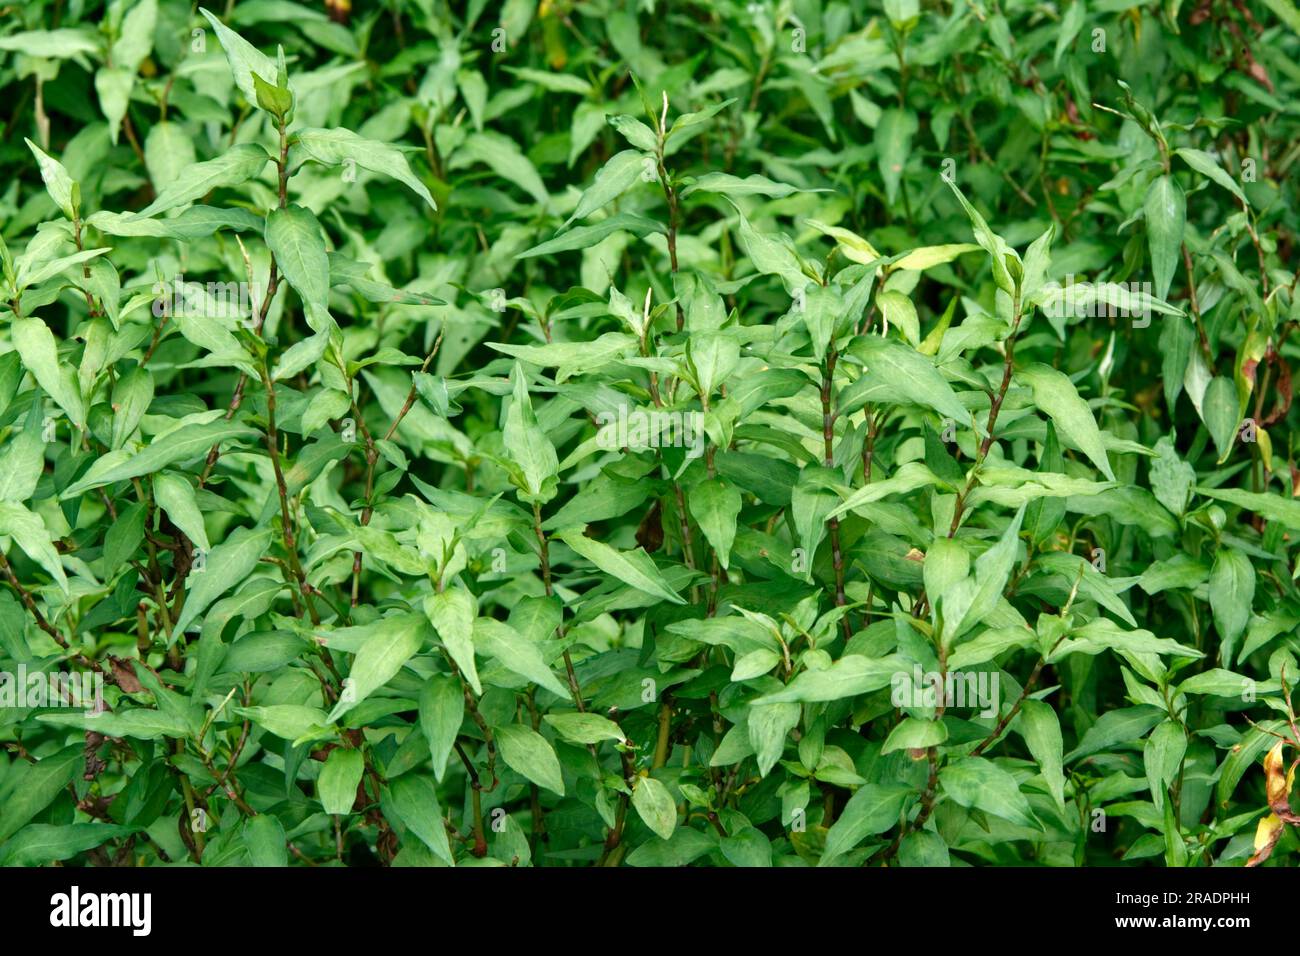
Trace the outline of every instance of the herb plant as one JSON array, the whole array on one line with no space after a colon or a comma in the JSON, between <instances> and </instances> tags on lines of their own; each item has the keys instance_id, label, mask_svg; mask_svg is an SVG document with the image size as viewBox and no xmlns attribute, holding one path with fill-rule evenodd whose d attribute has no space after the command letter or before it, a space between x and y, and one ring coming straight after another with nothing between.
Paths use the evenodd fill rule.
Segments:
<instances>
[{"instance_id":1,"label":"herb plant","mask_svg":"<svg viewBox=\"0 0 1300 956\"><path fill-rule=\"evenodd\" d=\"M1291 0L1183 3L865 0L318 3L248 0L198 10L183 0L44 0L8 6L1 21L0 398L0 864L606 866L1293 865L1300 853L1289 797L1300 738L1289 692L1300 676L1294 387L1300 15Z\"/></svg>"}]
</instances>

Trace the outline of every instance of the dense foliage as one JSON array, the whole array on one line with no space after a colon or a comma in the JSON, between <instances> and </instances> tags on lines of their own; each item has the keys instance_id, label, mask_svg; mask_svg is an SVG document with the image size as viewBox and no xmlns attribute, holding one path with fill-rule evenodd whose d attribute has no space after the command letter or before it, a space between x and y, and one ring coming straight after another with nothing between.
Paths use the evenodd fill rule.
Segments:
<instances>
[{"instance_id":1,"label":"dense foliage","mask_svg":"<svg viewBox=\"0 0 1300 956\"><path fill-rule=\"evenodd\" d=\"M271 865L1292 865L1299 855L1288 773L1300 748L1289 695L1300 669L1294 385L1300 16L1291 0L1036 2L563 0L478 2L233 0L209 12L181 0L37 0L1 10L0 551L0 863Z\"/></svg>"}]
</instances>

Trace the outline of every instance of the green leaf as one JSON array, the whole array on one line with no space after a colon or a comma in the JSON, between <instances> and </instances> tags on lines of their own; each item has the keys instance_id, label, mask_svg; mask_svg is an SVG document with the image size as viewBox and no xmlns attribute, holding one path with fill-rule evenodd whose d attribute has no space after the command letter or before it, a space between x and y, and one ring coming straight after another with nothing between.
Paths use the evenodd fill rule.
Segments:
<instances>
[{"instance_id":1,"label":"green leaf","mask_svg":"<svg viewBox=\"0 0 1300 956\"><path fill-rule=\"evenodd\" d=\"M60 557L54 546L53 538L41 518L17 502L0 501L0 536L11 538L25 554L46 570L65 593L69 591L68 581L62 567Z\"/></svg>"},{"instance_id":2,"label":"green leaf","mask_svg":"<svg viewBox=\"0 0 1300 956\"><path fill-rule=\"evenodd\" d=\"M328 718L332 723L391 680L420 648L428 633L428 621L423 614L405 613L382 618L366 625L336 630L328 635L329 644L345 642L351 646L359 646L341 696Z\"/></svg>"},{"instance_id":3,"label":"green leaf","mask_svg":"<svg viewBox=\"0 0 1300 956\"><path fill-rule=\"evenodd\" d=\"M222 418L209 422L184 425L175 430L157 435L151 444L138 453L115 459L107 456L98 460L81 478L64 490L61 497L66 499L98 487L158 472L170 465L186 463L206 454L212 447L234 439L251 438L259 434L253 429Z\"/></svg>"},{"instance_id":4,"label":"green leaf","mask_svg":"<svg viewBox=\"0 0 1300 956\"><path fill-rule=\"evenodd\" d=\"M912 717L904 717L889 734L881 748L881 755L901 750L910 749L922 749L941 744L948 739L948 730L941 720L931 720Z\"/></svg>"},{"instance_id":5,"label":"green leaf","mask_svg":"<svg viewBox=\"0 0 1300 956\"><path fill-rule=\"evenodd\" d=\"M1166 719L1157 726L1144 745L1144 765L1154 804L1158 810L1164 805L1167 790L1177 778L1187 747L1187 739L1182 727L1175 721Z\"/></svg>"},{"instance_id":6,"label":"green leaf","mask_svg":"<svg viewBox=\"0 0 1300 956\"><path fill-rule=\"evenodd\" d=\"M1217 162L1210 154L1198 149L1188 148L1179 148L1173 152L1189 164L1193 169L1210 178L1219 185L1233 193L1244 204L1249 206L1249 201L1239 185Z\"/></svg>"},{"instance_id":7,"label":"green leaf","mask_svg":"<svg viewBox=\"0 0 1300 956\"><path fill-rule=\"evenodd\" d=\"M175 526L180 529L195 546L204 551L210 550L202 515L199 509L194 489L187 479L165 471L154 476L153 485L155 499Z\"/></svg>"},{"instance_id":8,"label":"green leaf","mask_svg":"<svg viewBox=\"0 0 1300 956\"><path fill-rule=\"evenodd\" d=\"M632 793L632 804L643 822L663 840L669 840L677 826L677 810L671 795L665 786L653 777L643 776L637 778Z\"/></svg>"},{"instance_id":9,"label":"green leaf","mask_svg":"<svg viewBox=\"0 0 1300 956\"><path fill-rule=\"evenodd\" d=\"M516 258L529 258L561 252L586 249L596 245L615 233L623 231L641 237L653 232L663 233L666 229L662 224L633 213L621 212L589 225L574 226L552 239L543 242L517 254Z\"/></svg>"},{"instance_id":10,"label":"green leaf","mask_svg":"<svg viewBox=\"0 0 1300 956\"><path fill-rule=\"evenodd\" d=\"M865 401L910 404L933 409L942 417L950 418L962 428L972 422L972 416L930 359L896 341L869 335L855 338L849 351L864 363L864 375L853 388L856 397Z\"/></svg>"},{"instance_id":11,"label":"green leaf","mask_svg":"<svg viewBox=\"0 0 1300 956\"><path fill-rule=\"evenodd\" d=\"M827 833L824 847L818 866L826 865L842 854L852 849L866 837L885 832L899 824L903 808L915 791L901 784L880 784L870 783L860 787L845 804L838 817Z\"/></svg>"},{"instance_id":12,"label":"green leaf","mask_svg":"<svg viewBox=\"0 0 1300 956\"><path fill-rule=\"evenodd\" d=\"M398 820L440 859L449 865L455 864L433 781L422 774L408 773L390 783L389 787L392 809Z\"/></svg>"},{"instance_id":13,"label":"green leaf","mask_svg":"<svg viewBox=\"0 0 1300 956\"><path fill-rule=\"evenodd\" d=\"M750 704L747 725L747 731L750 744L754 751L760 776L766 777L783 754L790 732L798 725L801 710L798 704L760 700Z\"/></svg>"},{"instance_id":14,"label":"green leaf","mask_svg":"<svg viewBox=\"0 0 1300 956\"><path fill-rule=\"evenodd\" d=\"M50 197L69 220L75 219L78 213L79 191L63 164L48 155L29 139L24 139L27 145L36 158L41 176Z\"/></svg>"},{"instance_id":15,"label":"green leaf","mask_svg":"<svg viewBox=\"0 0 1300 956\"><path fill-rule=\"evenodd\" d=\"M740 491L734 486L716 478L701 483L690 490L688 501L690 512L699 524L701 530L716 553L721 567L727 570L742 503Z\"/></svg>"},{"instance_id":16,"label":"green leaf","mask_svg":"<svg viewBox=\"0 0 1300 956\"><path fill-rule=\"evenodd\" d=\"M513 398L508 410L503 431L504 445L509 458L519 469L517 483L525 500L543 503L554 496L559 464L554 445L540 426L534 413L522 366L516 362L511 375L513 386Z\"/></svg>"},{"instance_id":17,"label":"green leaf","mask_svg":"<svg viewBox=\"0 0 1300 956\"><path fill-rule=\"evenodd\" d=\"M960 806L979 809L1025 827L1038 829L1027 799L1020 791L1014 777L991 761L984 758L966 756L941 768L938 780L944 793Z\"/></svg>"},{"instance_id":18,"label":"green leaf","mask_svg":"<svg viewBox=\"0 0 1300 956\"><path fill-rule=\"evenodd\" d=\"M546 206L549 201L549 194L534 165L512 139L502 135L485 131L470 134L456 153L450 165L455 169L476 163L484 163L504 182L513 184L522 189L540 206Z\"/></svg>"},{"instance_id":19,"label":"green leaf","mask_svg":"<svg viewBox=\"0 0 1300 956\"><path fill-rule=\"evenodd\" d=\"M207 557L202 571L193 571L186 579L187 590L183 608L174 626L174 634L183 633L202 613L215 600L231 588L242 582L257 565L273 536L272 528L252 529L240 527L231 532L224 542L213 547Z\"/></svg>"},{"instance_id":20,"label":"green leaf","mask_svg":"<svg viewBox=\"0 0 1300 956\"><path fill-rule=\"evenodd\" d=\"M765 695L754 702L755 704L830 701L853 697L889 686L896 672L909 671L909 665L899 656L891 655L878 659L871 659L861 655L849 654L822 670L806 670L799 674L783 690Z\"/></svg>"},{"instance_id":21,"label":"green leaf","mask_svg":"<svg viewBox=\"0 0 1300 956\"><path fill-rule=\"evenodd\" d=\"M1031 754L1038 763L1042 774L1057 805L1064 811L1063 741L1059 720L1055 710L1043 701L1025 699L1021 705L1017 726Z\"/></svg>"},{"instance_id":22,"label":"green leaf","mask_svg":"<svg viewBox=\"0 0 1300 956\"><path fill-rule=\"evenodd\" d=\"M155 393L154 379L146 368L135 367L119 377L113 387L111 404L113 409L112 449L120 449L135 432L153 400Z\"/></svg>"},{"instance_id":23,"label":"green leaf","mask_svg":"<svg viewBox=\"0 0 1300 956\"><path fill-rule=\"evenodd\" d=\"M1106 448L1092 413L1087 404L1079 395L1073 384L1065 374L1047 365L1035 364L1017 372L1016 378L1031 388L1035 405L1050 417L1058 432L1070 445L1083 452L1109 480L1114 481L1115 477L1106 454Z\"/></svg>"},{"instance_id":24,"label":"green leaf","mask_svg":"<svg viewBox=\"0 0 1300 956\"><path fill-rule=\"evenodd\" d=\"M529 728L516 724L511 724L495 729L496 741L502 757L508 766L532 782L563 797L565 791L559 762L552 747L541 735Z\"/></svg>"},{"instance_id":25,"label":"green leaf","mask_svg":"<svg viewBox=\"0 0 1300 956\"><path fill-rule=\"evenodd\" d=\"M421 729L428 744L435 777L441 782L450 755L464 719L465 703L460 684L455 679L435 674L426 681L419 698L419 721Z\"/></svg>"},{"instance_id":26,"label":"green leaf","mask_svg":"<svg viewBox=\"0 0 1300 956\"><path fill-rule=\"evenodd\" d=\"M242 843L247 851L251 865L255 867L273 867L282 868L288 865L288 853L285 832L278 819L271 814L263 813L248 819L243 826L243 836Z\"/></svg>"},{"instance_id":27,"label":"green leaf","mask_svg":"<svg viewBox=\"0 0 1300 956\"><path fill-rule=\"evenodd\" d=\"M436 630L438 638L471 688L478 694L482 693L474 657L473 626L476 615L473 599L467 592L457 589L448 589L429 596L424 601L423 608L428 619Z\"/></svg>"},{"instance_id":28,"label":"green leaf","mask_svg":"<svg viewBox=\"0 0 1300 956\"><path fill-rule=\"evenodd\" d=\"M437 206L424 183L412 172L405 155L398 149L388 144L361 137L349 130L341 128L328 129L308 128L298 130L295 134L297 145L314 160L327 166L338 166L350 162L364 169L388 176L408 186L436 212Z\"/></svg>"},{"instance_id":29,"label":"green leaf","mask_svg":"<svg viewBox=\"0 0 1300 956\"><path fill-rule=\"evenodd\" d=\"M541 652L537 646L505 623L488 618L480 618L473 623L473 638L476 650L484 656L495 660L511 671L563 698L570 693L546 664Z\"/></svg>"},{"instance_id":30,"label":"green leaf","mask_svg":"<svg viewBox=\"0 0 1300 956\"><path fill-rule=\"evenodd\" d=\"M1147 191L1144 207L1156 298L1166 299L1180 258L1186 212L1186 201L1182 190L1172 176L1165 175L1157 178Z\"/></svg>"},{"instance_id":31,"label":"green leaf","mask_svg":"<svg viewBox=\"0 0 1300 956\"><path fill-rule=\"evenodd\" d=\"M605 717L596 714L576 713L548 714L543 717L566 740L582 745L597 744L607 739L620 740L625 739L622 731L616 723Z\"/></svg>"},{"instance_id":32,"label":"green leaf","mask_svg":"<svg viewBox=\"0 0 1300 956\"><path fill-rule=\"evenodd\" d=\"M0 843L5 842L52 802L65 788L84 765L84 747L79 744L38 759L35 763L20 762L9 767L0 786Z\"/></svg>"},{"instance_id":33,"label":"green leaf","mask_svg":"<svg viewBox=\"0 0 1300 956\"><path fill-rule=\"evenodd\" d=\"M364 772L364 757L360 750L337 747L331 751L322 767L317 783L317 794L327 814L349 814L357 798L358 787Z\"/></svg>"},{"instance_id":34,"label":"green leaf","mask_svg":"<svg viewBox=\"0 0 1300 956\"><path fill-rule=\"evenodd\" d=\"M620 197L639 180L649 158L637 150L625 150L612 156L596 174L593 184L583 193L573 213L566 222L566 226L577 220L586 218Z\"/></svg>"},{"instance_id":35,"label":"green leaf","mask_svg":"<svg viewBox=\"0 0 1300 956\"><path fill-rule=\"evenodd\" d=\"M87 851L103 845L109 841L129 835L133 828L121 825L93 823L66 823L57 825L49 824L29 824L5 843L0 853L0 866L13 867L42 866L53 862L67 860Z\"/></svg>"},{"instance_id":36,"label":"green leaf","mask_svg":"<svg viewBox=\"0 0 1300 956\"><path fill-rule=\"evenodd\" d=\"M1246 555L1234 548L1219 548L1208 581L1208 596L1216 629L1220 638L1220 659L1224 664L1231 662L1233 651L1251 616L1256 586L1256 571Z\"/></svg>"},{"instance_id":37,"label":"green leaf","mask_svg":"<svg viewBox=\"0 0 1300 956\"><path fill-rule=\"evenodd\" d=\"M152 203L134 216L136 220L145 219L190 203L205 196L220 188L227 188L242 184L258 175L270 159L264 147L249 143L235 146L211 160L195 164L186 168L178 178L165 186Z\"/></svg>"},{"instance_id":38,"label":"green leaf","mask_svg":"<svg viewBox=\"0 0 1300 956\"><path fill-rule=\"evenodd\" d=\"M1232 449L1239 421L1239 403L1237 389L1233 381L1223 376L1215 376L1206 389L1201 408L1203 419L1219 453L1219 462L1225 461Z\"/></svg>"},{"instance_id":39,"label":"green leaf","mask_svg":"<svg viewBox=\"0 0 1300 956\"><path fill-rule=\"evenodd\" d=\"M269 83L278 76L275 62L255 48L237 33L227 27L205 8L199 8L200 12L212 26L224 51L235 82L247 102L252 105L259 104L253 78L254 73Z\"/></svg>"},{"instance_id":40,"label":"green leaf","mask_svg":"<svg viewBox=\"0 0 1300 956\"><path fill-rule=\"evenodd\" d=\"M235 708L234 712L239 716L244 717L273 734L290 742L329 736L328 721L324 711L311 706L288 704L275 704L271 705Z\"/></svg>"},{"instance_id":41,"label":"green leaf","mask_svg":"<svg viewBox=\"0 0 1300 956\"><path fill-rule=\"evenodd\" d=\"M623 552L585 536L580 529L572 528L559 531L556 536L576 552L616 580L645 593L676 604L685 604L685 600L670 586L652 560L643 550Z\"/></svg>"},{"instance_id":42,"label":"green leaf","mask_svg":"<svg viewBox=\"0 0 1300 956\"><path fill-rule=\"evenodd\" d=\"M74 371L69 364L59 364L57 342L43 320L32 318L14 319L10 329L11 339L21 358L23 365L32 375L40 386L68 416L77 429L84 429L86 424L86 411Z\"/></svg>"},{"instance_id":43,"label":"green leaf","mask_svg":"<svg viewBox=\"0 0 1300 956\"><path fill-rule=\"evenodd\" d=\"M881 177L885 185L886 198L891 206L896 202L905 165L911 151L911 141L919 127L916 115L911 110L889 109L883 112L876 127L874 140L877 150L877 162Z\"/></svg>"},{"instance_id":44,"label":"green leaf","mask_svg":"<svg viewBox=\"0 0 1300 956\"><path fill-rule=\"evenodd\" d=\"M160 737L185 738L192 732L187 722L181 715L156 710L133 709L118 713L70 712L56 712L39 715L37 719L44 723L93 731L107 736L148 740L154 740Z\"/></svg>"},{"instance_id":45,"label":"green leaf","mask_svg":"<svg viewBox=\"0 0 1300 956\"><path fill-rule=\"evenodd\" d=\"M286 207L273 209L267 218L265 240L275 257L276 263L286 280L300 296L306 310L308 324L318 333L329 328L333 321L329 314L328 301L330 284L329 263L319 222L311 211L294 203Z\"/></svg>"},{"instance_id":46,"label":"green leaf","mask_svg":"<svg viewBox=\"0 0 1300 956\"><path fill-rule=\"evenodd\" d=\"M1117 744L1130 742L1141 738L1164 718L1161 711L1147 704L1104 712L1092 726L1087 729L1077 747L1065 756L1065 763L1071 763L1078 759L1112 747Z\"/></svg>"},{"instance_id":47,"label":"green leaf","mask_svg":"<svg viewBox=\"0 0 1300 956\"><path fill-rule=\"evenodd\" d=\"M144 148L146 168L156 193L170 183L180 178L186 169L197 162L197 158L194 143L182 124L164 120L154 124L146 137ZM192 207L192 211L209 207Z\"/></svg>"},{"instance_id":48,"label":"green leaf","mask_svg":"<svg viewBox=\"0 0 1300 956\"><path fill-rule=\"evenodd\" d=\"M0 448L0 500L21 503L31 498L44 471L46 444L39 429L34 426L38 423L29 417L27 427L10 437L5 448Z\"/></svg>"}]
</instances>

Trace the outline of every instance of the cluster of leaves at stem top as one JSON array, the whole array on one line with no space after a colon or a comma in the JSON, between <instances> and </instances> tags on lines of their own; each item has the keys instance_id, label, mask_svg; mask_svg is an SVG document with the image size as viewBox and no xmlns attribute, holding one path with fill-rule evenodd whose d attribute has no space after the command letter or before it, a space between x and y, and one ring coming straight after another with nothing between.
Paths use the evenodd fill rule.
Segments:
<instances>
[{"instance_id":1,"label":"cluster of leaves at stem top","mask_svg":"<svg viewBox=\"0 0 1300 956\"><path fill-rule=\"evenodd\" d=\"M197 10L186 0L35 1L10 7L0 31L0 588L0 864L542 866L1294 865L1300 853L1290 789L1300 741L1290 696L1300 670L1294 381L1300 16L1292 0L1227 4L873 0L314 3L256 0Z\"/></svg>"}]
</instances>

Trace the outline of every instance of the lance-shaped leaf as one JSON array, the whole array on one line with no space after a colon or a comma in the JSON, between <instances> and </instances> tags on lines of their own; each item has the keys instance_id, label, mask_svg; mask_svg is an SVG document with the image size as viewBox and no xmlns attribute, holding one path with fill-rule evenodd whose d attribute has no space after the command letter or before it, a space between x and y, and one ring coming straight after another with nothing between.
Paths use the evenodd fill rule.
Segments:
<instances>
[{"instance_id":1,"label":"lance-shaped leaf","mask_svg":"<svg viewBox=\"0 0 1300 956\"><path fill-rule=\"evenodd\" d=\"M495 729L496 742L502 757L508 766L532 782L561 796L565 793L560 764L553 748L541 735L529 728L516 724L510 724Z\"/></svg>"},{"instance_id":2,"label":"lance-shaped leaf","mask_svg":"<svg viewBox=\"0 0 1300 956\"><path fill-rule=\"evenodd\" d=\"M602 571L625 584L647 594L678 604L687 603L667 581L649 556L641 549L623 552L585 536L578 527L558 531L556 536L576 552L594 564Z\"/></svg>"},{"instance_id":3,"label":"lance-shaped leaf","mask_svg":"<svg viewBox=\"0 0 1300 956\"><path fill-rule=\"evenodd\" d=\"M457 588L449 588L426 597L423 607L427 617L437 633L438 638L469 685L478 694L482 693L474 658L473 627L476 613L473 599L469 593Z\"/></svg>"},{"instance_id":4,"label":"lance-shaped leaf","mask_svg":"<svg viewBox=\"0 0 1300 956\"><path fill-rule=\"evenodd\" d=\"M1186 213L1186 200L1182 190L1172 176L1165 175L1156 179L1147 192L1144 208L1156 297L1162 300L1166 298L1180 257Z\"/></svg>"},{"instance_id":5,"label":"lance-shaped leaf","mask_svg":"<svg viewBox=\"0 0 1300 956\"><path fill-rule=\"evenodd\" d=\"M27 509L24 505L10 501L0 501L0 536L10 537L24 553L48 572L66 593L68 589L68 584L58 553L53 544L53 538L40 517Z\"/></svg>"},{"instance_id":6,"label":"lance-shaped leaf","mask_svg":"<svg viewBox=\"0 0 1300 956\"><path fill-rule=\"evenodd\" d=\"M154 475L153 488L155 499L171 521L198 548L207 552L210 548L202 515L199 509L194 489L188 480L174 473L165 472Z\"/></svg>"},{"instance_id":7,"label":"lance-shaped leaf","mask_svg":"<svg viewBox=\"0 0 1300 956\"><path fill-rule=\"evenodd\" d=\"M520 364L516 362L512 371L513 397L506 415L503 436L506 454L517 469L515 479L524 500L544 503L554 497L559 464L554 446L536 420L528 390L526 377Z\"/></svg>"},{"instance_id":8,"label":"lance-shaped leaf","mask_svg":"<svg viewBox=\"0 0 1300 956\"><path fill-rule=\"evenodd\" d=\"M454 678L442 675L433 675L425 684L418 701L420 727L428 744L435 777L442 781L447 761L460 730L464 718L465 702L461 686Z\"/></svg>"},{"instance_id":9,"label":"lance-shaped leaf","mask_svg":"<svg viewBox=\"0 0 1300 956\"><path fill-rule=\"evenodd\" d=\"M328 310L328 299L330 284L329 261L320 225L313 212L301 206L293 204L286 207L274 209L267 217L265 240L274 255L279 270L303 301L308 324L317 332L327 331L333 322Z\"/></svg>"},{"instance_id":10,"label":"lance-shaped leaf","mask_svg":"<svg viewBox=\"0 0 1300 956\"><path fill-rule=\"evenodd\" d=\"M76 217L79 203L79 189L62 163L47 154L29 139L24 139L27 145L37 160L41 177L51 198L70 221Z\"/></svg>"},{"instance_id":11,"label":"lance-shaped leaf","mask_svg":"<svg viewBox=\"0 0 1300 956\"><path fill-rule=\"evenodd\" d=\"M647 161L654 162L637 150L624 150L612 156L597 173L593 184L585 190L573 213L566 222L566 226L576 220L585 218L617 199L637 182Z\"/></svg>"},{"instance_id":12,"label":"lance-shaped leaf","mask_svg":"<svg viewBox=\"0 0 1300 956\"><path fill-rule=\"evenodd\" d=\"M273 82L277 76L277 64L237 33L226 26L206 9L200 8L200 12L212 26L225 53L235 83L249 104L258 105L258 99L253 75L257 73L265 82Z\"/></svg>"},{"instance_id":13,"label":"lance-shaped leaf","mask_svg":"<svg viewBox=\"0 0 1300 956\"><path fill-rule=\"evenodd\" d=\"M712 478L690 489L688 502L691 514L699 524L701 530L717 554L719 562L724 569L728 569L731 550L736 535L737 519L741 509L742 501L740 491L734 486L719 478Z\"/></svg>"},{"instance_id":14,"label":"lance-shaped leaf","mask_svg":"<svg viewBox=\"0 0 1300 956\"><path fill-rule=\"evenodd\" d=\"M149 218L204 197L216 189L239 185L256 176L265 166L270 158L262 145L249 143L235 146L213 159L190 166L177 179L166 186L152 203L136 215L137 219Z\"/></svg>"},{"instance_id":15,"label":"lance-shaped leaf","mask_svg":"<svg viewBox=\"0 0 1300 956\"><path fill-rule=\"evenodd\" d=\"M97 461L82 478L63 491L62 498L68 498L97 487L153 473L175 463L183 464L207 453L212 446L238 438L252 438L258 434L253 428L233 422L220 419L211 422L189 424L156 437L150 445L134 455L105 456Z\"/></svg>"},{"instance_id":16,"label":"lance-shaped leaf","mask_svg":"<svg viewBox=\"0 0 1300 956\"><path fill-rule=\"evenodd\" d=\"M241 527L233 531L224 542L214 547L206 557L202 570L192 570L186 580L187 589L184 605L174 627L174 634L183 633L211 603L227 591L244 581L263 556L273 536L272 528L250 529Z\"/></svg>"},{"instance_id":17,"label":"lance-shaped leaf","mask_svg":"<svg viewBox=\"0 0 1300 956\"><path fill-rule=\"evenodd\" d=\"M412 171L404 153L392 145L365 138L343 128L326 129L309 128L296 131L296 144L312 159L325 165L336 166L350 162L364 169L391 177L408 186L435 211L437 206L426 186Z\"/></svg>"},{"instance_id":18,"label":"lance-shaped leaf","mask_svg":"<svg viewBox=\"0 0 1300 956\"><path fill-rule=\"evenodd\" d=\"M78 429L85 428L85 409L74 369L67 363L59 363L57 343L52 333L42 320L34 318L21 318L13 321L10 331L11 339L21 358L23 365L32 375L40 386L68 416Z\"/></svg>"},{"instance_id":19,"label":"lance-shaped leaf","mask_svg":"<svg viewBox=\"0 0 1300 956\"><path fill-rule=\"evenodd\" d=\"M1084 453L1110 481L1115 481L1115 476L1108 460L1104 441L1088 404L1080 397L1074 385L1065 374L1049 366L1039 363L1020 370L1016 375L1019 381L1031 388L1035 405L1052 419L1059 435L1067 442Z\"/></svg>"},{"instance_id":20,"label":"lance-shaped leaf","mask_svg":"<svg viewBox=\"0 0 1300 956\"><path fill-rule=\"evenodd\" d=\"M348 628L330 633L327 640L332 644L342 639L352 646L359 645L342 694L328 719L334 722L394 677L418 650L429 633L429 623L424 614L407 613L389 616L359 627Z\"/></svg>"}]
</instances>

